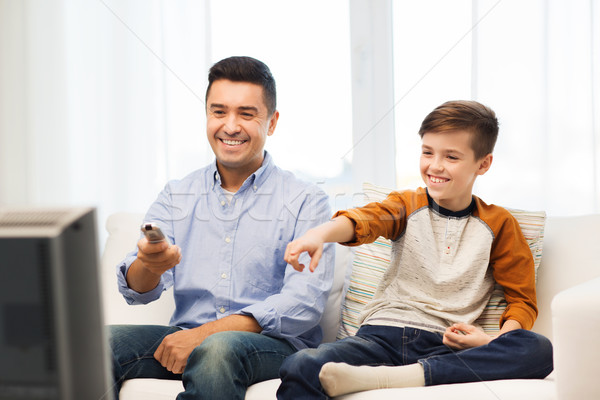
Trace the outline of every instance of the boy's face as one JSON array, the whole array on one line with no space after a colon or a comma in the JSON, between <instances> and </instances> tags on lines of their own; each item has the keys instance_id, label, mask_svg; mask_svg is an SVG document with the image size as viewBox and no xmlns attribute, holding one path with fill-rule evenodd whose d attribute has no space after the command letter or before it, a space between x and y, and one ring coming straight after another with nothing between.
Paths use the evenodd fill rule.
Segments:
<instances>
[{"instance_id":1,"label":"boy's face","mask_svg":"<svg viewBox=\"0 0 600 400\"><path fill-rule=\"evenodd\" d=\"M273 134L279 115L276 110L270 118L263 97L263 88L259 85L246 82L234 82L227 80L216 80L212 85L208 94L206 107L207 115L207 138L216 157L218 166L233 172L252 174L263 164L263 151L267 137Z\"/></svg>"},{"instance_id":2,"label":"boy's face","mask_svg":"<svg viewBox=\"0 0 600 400\"><path fill-rule=\"evenodd\" d=\"M491 153L477 161L471 145L472 133L462 130L437 133L425 133L422 138L422 151L420 161L420 167L421 175L428 189L430 196L441 206L452 211L459 211L468 207L472 199L472 190L476 177L485 173L490 168L492 160Z\"/></svg>"}]
</instances>

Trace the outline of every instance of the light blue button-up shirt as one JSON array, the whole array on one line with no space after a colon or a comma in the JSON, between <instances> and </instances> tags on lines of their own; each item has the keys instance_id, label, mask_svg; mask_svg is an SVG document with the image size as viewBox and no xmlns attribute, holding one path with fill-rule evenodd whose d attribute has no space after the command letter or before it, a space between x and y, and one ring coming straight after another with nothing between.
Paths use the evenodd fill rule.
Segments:
<instances>
[{"instance_id":1,"label":"light blue button-up shirt","mask_svg":"<svg viewBox=\"0 0 600 400\"><path fill-rule=\"evenodd\" d=\"M326 194L313 185L299 180L292 174L275 166L270 155L266 151L263 165L246 180L230 202L225 197L215 163L194 172L181 180L169 182L146 214L145 221L156 222L171 242L182 248L182 260L178 265L164 273L158 286L147 293L138 293L128 287L125 278L127 270L136 257L137 251L132 252L117 267L119 289L129 304L145 304L159 298L163 291L173 286L176 308L170 322L174 327L191 328L233 314L252 315L263 329L263 334L286 339L297 348L315 347L323 339L319 324L333 280L334 262L334 245L326 245L320 264L314 273L296 271L283 260L286 245L303 234L309 229L330 219L331 213ZM302 262L307 266L310 258L304 253Z\"/></svg>"}]
</instances>

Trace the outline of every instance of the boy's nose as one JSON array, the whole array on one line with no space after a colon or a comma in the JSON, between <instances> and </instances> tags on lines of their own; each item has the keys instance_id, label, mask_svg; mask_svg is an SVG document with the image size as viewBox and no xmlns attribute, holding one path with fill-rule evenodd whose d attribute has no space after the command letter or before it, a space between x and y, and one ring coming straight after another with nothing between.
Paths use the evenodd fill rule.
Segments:
<instances>
[{"instance_id":1,"label":"boy's nose","mask_svg":"<svg viewBox=\"0 0 600 400\"><path fill-rule=\"evenodd\" d=\"M432 161L431 166L431 168L434 170L438 171L442 171L444 168L442 160L438 158L436 158Z\"/></svg>"}]
</instances>

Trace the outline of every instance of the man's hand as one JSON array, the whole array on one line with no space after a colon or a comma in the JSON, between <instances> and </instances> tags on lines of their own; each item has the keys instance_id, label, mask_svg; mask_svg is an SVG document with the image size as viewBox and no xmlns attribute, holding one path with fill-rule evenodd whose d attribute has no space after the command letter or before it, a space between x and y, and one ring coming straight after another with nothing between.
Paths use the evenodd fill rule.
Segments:
<instances>
[{"instance_id":1,"label":"man's hand","mask_svg":"<svg viewBox=\"0 0 600 400\"><path fill-rule=\"evenodd\" d=\"M138 241L138 251L137 258L141 261L142 266L154 274L159 276L176 265L181 261L181 249L177 246L173 245L171 246L164 240L157 243L149 243L145 237Z\"/></svg>"},{"instance_id":2,"label":"man's hand","mask_svg":"<svg viewBox=\"0 0 600 400\"><path fill-rule=\"evenodd\" d=\"M206 323L198 327L187 330L178 331L165 337L154 354L154 358L164 367L173 373L178 374L183 373L190 355L197 346L201 345L204 340L211 335L218 332L229 331L240 331L260 333L262 329L258 323L252 316L240 315L231 315L220 319Z\"/></svg>"},{"instance_id":3,"label":"man's hand","mask_svg":"<svg viewBox=\"0 0 600 400\"><path fill-rule=\"evenodd\" d=\"M484 331L472 325L461 323L456 323L446 329L443 339L443 343L447 346L454 349L461 350L488 344L493 338L485 333Z\"/></svg>"},{"instance_id":4,"label":"man's hand","mask_svg":"<svg viewBox=\"0 0 600 400\"><path fill-rule=\"evenodd\" d=\"M314 272L322 255L323 251L324 242L319 235L310 230L300 238L291 242L287 245L284 257L285 261L298 271L303 271L306 265L299 263L299 256L306 251L311 258L309 268L311 272Z\"/></svg>"},{"instance_id":5,"label":"man's hand","mask_svg":"<svg viewBox=\"0 0 600 400\"><path fill-rule=\"evenodd\" d=\"M153 289L159 284L162 274L166 271L172 268L180 262L182 257L180 248L174 245L170 245L165 241L157 243L149 243L146 238L142 238L138 243L138 251L137 258L131 265L126 276L126 280L129 287L139 293L144 293Z\"/></svg>"},{"instance_id":6,"label":"man's hand","mask_svg":"<svg viewBox=\"0 0 600 400\"><path fill-rule=\"evenodd\" d=\"M189 356L195 347L199 346L206 337L202 332L202 327L175 332L165 337L154 354L154 358L164 367L169 371L175 374L179 374L183 373Z\"/></svg>"}]
</instances>

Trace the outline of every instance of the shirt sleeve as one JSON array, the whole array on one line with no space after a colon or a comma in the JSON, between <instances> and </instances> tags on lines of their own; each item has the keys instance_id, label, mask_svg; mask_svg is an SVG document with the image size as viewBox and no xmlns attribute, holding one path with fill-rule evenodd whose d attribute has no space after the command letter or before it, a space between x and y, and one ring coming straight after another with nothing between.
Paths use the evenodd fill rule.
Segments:
<instances>
[{"instance_id":1,"label":"shirt sleeve","mask_svg":"<svg viewBox=\"0 0 600 400\"><path fill-rule=\"evenodd\" d=\"M502 224L492 247L491 260L495 281L503 287L507 306L500 320L500 328L507 319L513 319L519 322L524 329L531 329L534 323L538 313L536 298L534 260L528 245L515 218L509 215Z\"/></svg>"},{"instance_id":2,"label":"shirt sleeve","mask_svg":"<svg viewBox=\"0 0 600 400\"><path fill-rule=\"evenodd\" d=\"M126 278L127 273L131 265L137 259L137 248L131 252L118 264L116 268L118 289L129 305L146 304L158 299L164 291L171 287L173 283L172 271L168 270L162 275L159 283L155 288L148 292L140 293L130 288L127 283ZM170 196L168 186L159 194L157 199L151 206L149 210L145 216L144 221L150 221L158 223L162 231L169 239L171 243L174 243L170 202ZM140 232L140 239L142 234Z\"/></svg>"},{"instance_id":3,"label":"shirt sleeve","mask_svg":"<svg viewBox=\"0 0 600 400\"><path fill-rule=\"evenodd\" d=\"M350 219L355 225L355 240L343 244L349 246L356 246L373 242L380 236L393 240L397 239L406 228L407 214L407 210L415 209L417 205L417 201L415 197L407 196L399 192L392 192L381 202L373 202L359 208L339 211L333 217L344 216Z\"/></svg>"},{"instance_id":4,"label":"shirt sleeve","mask_svg":"<svg viewBox=\"0 0 600 400\"><path fill-rule=\"evenodd\" d=\"M252 315L263 329L263 334L286 339L297 348L316 347L321 341L322 333L318 325L324 310L333 282L335 264L334 253L334 244L327 244L315 272L311 273L308 269L302 272L295 271L290 265L286 266L283 286L280 292L267 297L264 301L258 302L240 310L240 314ZM322 192L316 192L307 196L305 201L298 207L294 235L294 239L300 237L309 229L329 220L331 215L327 196ZM303 254L301 260L306 266L310 262L308 255Z\"/></svg>"}]
</instances>

